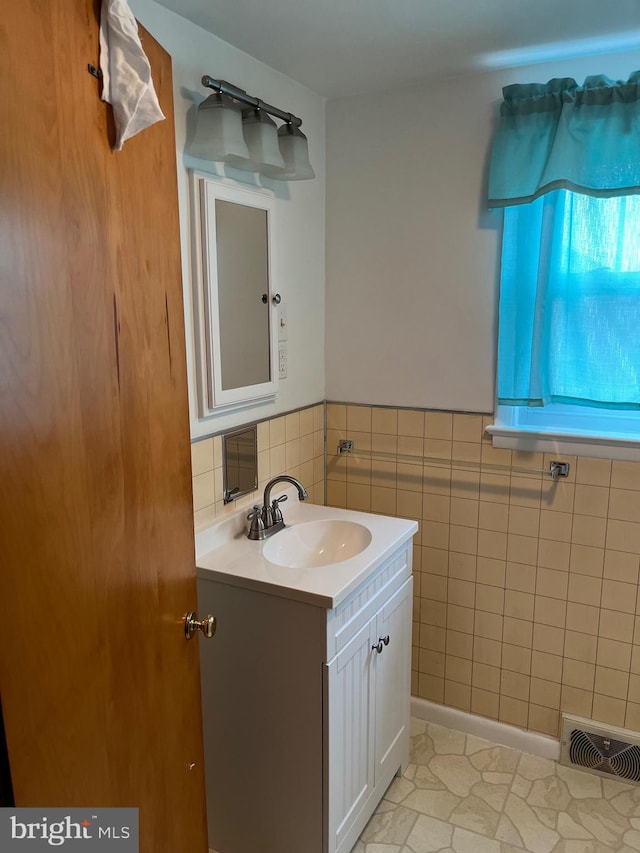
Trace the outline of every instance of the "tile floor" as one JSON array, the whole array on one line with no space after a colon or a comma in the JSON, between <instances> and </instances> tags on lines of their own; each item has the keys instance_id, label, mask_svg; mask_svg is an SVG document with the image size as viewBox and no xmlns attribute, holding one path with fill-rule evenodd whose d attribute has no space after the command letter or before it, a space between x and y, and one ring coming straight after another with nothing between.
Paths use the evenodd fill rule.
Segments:
<instances>
[{"instance_id":1,"label":"tile floor","mask_svg":"<svg viewBox=\"0 0 640 853\"><path fill-rule=\"evenodd\" d=\"M633 853L640 850L640 787L602 778L458 732L412 719L410 762L403 777L395 779L351 853L520 853L603 853L610 851Z\"/></svg>"}]
</instances>

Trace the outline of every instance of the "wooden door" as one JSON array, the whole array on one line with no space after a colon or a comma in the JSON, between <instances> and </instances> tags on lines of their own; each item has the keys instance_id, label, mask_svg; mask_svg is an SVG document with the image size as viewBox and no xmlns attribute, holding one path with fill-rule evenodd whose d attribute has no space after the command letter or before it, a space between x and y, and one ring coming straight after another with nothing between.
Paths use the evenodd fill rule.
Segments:
<instances>
[{"instance_id":1,"label":"wooden door","mask_svg":"<svg viewBox=\"0 0 640 853\"><path fill-rule=\"evenodd\" d=\"M87 0L0 0L0 102L3 106L0 153L0 686L16 806L139 806L142 852L205 851L206 843L198 642L183 639L182 616L196 604L185 357L170 58L147 33L142 36L166 119L126 143L123 152L110 152L111 110L99 100L99 82L87 72L88 63L98 66L99 3Z\"/></svg>"}]
</instances>

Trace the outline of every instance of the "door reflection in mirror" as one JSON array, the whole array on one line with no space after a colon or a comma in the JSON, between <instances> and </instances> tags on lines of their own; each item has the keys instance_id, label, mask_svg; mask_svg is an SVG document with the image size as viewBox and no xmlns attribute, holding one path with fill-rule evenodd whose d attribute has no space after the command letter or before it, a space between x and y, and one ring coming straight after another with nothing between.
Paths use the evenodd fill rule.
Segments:
<instances>
[{"instance_id":1,"label":"door reflection in mirror","mask_svg":"<svg viewBox=\"0 0 640 853\"><path fill-rule=\"evenodd\" d=\"M217 199L215 205L220 347L222 389L226 390L269 382L270 376L268 221L266 210Z\"/></svg>"}]
</instances>

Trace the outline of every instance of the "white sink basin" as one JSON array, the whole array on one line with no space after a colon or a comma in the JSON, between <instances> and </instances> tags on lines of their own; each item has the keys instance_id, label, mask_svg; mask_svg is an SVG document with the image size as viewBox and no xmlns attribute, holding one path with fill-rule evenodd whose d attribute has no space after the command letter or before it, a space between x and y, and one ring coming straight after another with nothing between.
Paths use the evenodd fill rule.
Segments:
<instances>
[{"instance_id":1,"label":"white sink basin","mask_svg":"<svg viewBox=\"0 0 640 853\"><path fill-rule=\"evenodd\" d=\"M263 548L263 556L270 562L280 566L294 568L314 568L342 562L359 554L370 544L372 537L370 530L363 525L353 521L333 519L320 519L296 524L279 532L266 542Z\"/></svg>"}]
</instances>

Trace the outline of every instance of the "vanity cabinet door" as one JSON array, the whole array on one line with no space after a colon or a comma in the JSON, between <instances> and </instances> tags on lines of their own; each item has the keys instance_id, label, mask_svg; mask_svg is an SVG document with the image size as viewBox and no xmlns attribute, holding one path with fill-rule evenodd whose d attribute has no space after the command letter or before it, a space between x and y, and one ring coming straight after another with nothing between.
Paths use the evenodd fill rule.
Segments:
<instances>
[{"instance_id":1,"label":"vanity cabinet door","mask_svg":"<svg viewBox=\"0 0 640 853\"><path fill-rule=\"evenodd\" d=\"M410 689L410 649L412 578L409 578L403 585L385 604L377 614L374 643L383 643L381 653L374 652L372 663L375 667L375 786L382 782L387 785L399 767L404 767L407 760L406 750L408 736Z\"/></svg>"},{"instance_id":2,"label":"vanity cabinet door","mask_svg":"<svg viewBox=\"0 0 640 853\"><path fill-rule=\"evenodd\" d=\"M373 705L375 694L371 663L373 636L377 621L374 616L333 659L327 666L328 717L325 733L328 743L327 793L328 799L328 853L348 853L357 839L359 831L354 828L354 823L374 789L374 720Z\"/></svg>"}]
</instances>

